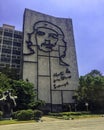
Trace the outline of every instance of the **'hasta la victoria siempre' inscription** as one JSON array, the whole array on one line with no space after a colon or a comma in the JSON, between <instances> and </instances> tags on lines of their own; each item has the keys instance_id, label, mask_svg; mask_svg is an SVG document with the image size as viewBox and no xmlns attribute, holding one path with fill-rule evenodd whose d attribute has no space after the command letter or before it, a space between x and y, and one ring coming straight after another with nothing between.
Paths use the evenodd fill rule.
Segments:
<instances>
[{"instance_id":1,"label":"'hasta la victoria siempre' inscription","mask_svg":"<svg viewBox=\"0 0 104 130\"><path fill-rule=\"evenodd\" d=\"M67 67L66 71L62 71L59 73L54 73L53 76L53 85L54 89L62 87L65 87L70 84L69 83L68 79L71 78L70 72ZM61 81L62 81L62 82L61 83Z\"/></svg>"}]
</instances>

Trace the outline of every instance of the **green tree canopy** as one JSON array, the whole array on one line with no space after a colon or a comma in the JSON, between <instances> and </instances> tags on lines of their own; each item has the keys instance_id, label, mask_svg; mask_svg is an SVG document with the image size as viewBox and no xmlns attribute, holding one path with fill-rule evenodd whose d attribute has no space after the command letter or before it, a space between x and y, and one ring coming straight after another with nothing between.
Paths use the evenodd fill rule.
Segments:
<instances>
[{"instance_id":1,"label":"green tree canopy","mask_svg":"<svg viewBox=\"0 0 104 130\"><path fill-rule=\"evenodd\" d=\"M91 72L84 76L81 76L79 79L79 87L76 94L77 96L77 101L80 103L85 104L86 102L90 104L89 105L91 109L96 109L98 108L103 109L104 107L104 76L97 70L92 70Z\"/></svg>"},{"instance_id":2,"label":"green tree canopy","mask_svg":"<svg viewBox=\"0 0 104 130\"><path fill-rule=\"evenodd\" d=\"M35 96L36 96L33 84L32 83L21 80L16 81L18 80L13 80L12 83L11 89L13 89L15 94L16 94L17 98L17 109L21 110L24 109L29 109L29 105L30 103L34 103Z\"/></svg>"},{"instance_id":3,"label":"green tree canopy","mask_svg":"<svg viewBox=\"0 0 104 130\"><path fill-rule=\"evenodd\" d=\"M4 74L0 72L0 89L2 89L4 91L8 89L10 89L11 85L10 84L10 79Z\"/></svg>"},{"instance_id":4,"label":"green tree canopy","mask_svg":"<svg viewBox=\"0 0 104 130\"><path fill-rule=\"evenodd\" d=\"M5 67L1 69L0 68L0 72L4 74L9 78L15 80L19 80L20 79L19 70L15 68L11 68L8 66Z\"/></svg>"},{"instance_id":5,"label":"green tree canopy","mask_svg":"<svg viewBox=\"0 0 104 130\"><path fill-rule=\"evenodd\" d=\"M32 104L34 103L34 99L36 95L35 92L33 84L29 82L21 80L15 80L8 78L5 74L1 73L0 74L0 97L2 97L2 92L9 90L9 89L13 90L13 94L17 96L16 103L17 101L17 106L16 108L17 110L22 109L27 109L29 108L29 104L32 103Z\"/></svg>"}]
</instances>

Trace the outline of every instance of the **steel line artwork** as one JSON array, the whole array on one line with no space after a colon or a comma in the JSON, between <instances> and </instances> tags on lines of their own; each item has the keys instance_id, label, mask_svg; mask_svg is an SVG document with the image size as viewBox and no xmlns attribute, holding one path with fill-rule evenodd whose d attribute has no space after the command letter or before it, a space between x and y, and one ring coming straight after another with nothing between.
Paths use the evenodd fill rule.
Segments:
<instances>
[{"instance_id":1,"label":"steel line artwork","mask_svg":"<svg viewBox=\"0 0 104 130\"><path fill-rule=\"evenodd\" d=\"M47 21L39 21L35 23L34 23L33 27L33 31L31 33L27 33L28 37L28 40L26 41L27 47L28 48L30 52L23 55L31 55L35 53L34 47L37 46L37 48L41 51L48 53L51 53L53 51L58 51L59 53L59 64L63 66L69 66L69 64L68 64L64 61L65 55L66 57L67 44L64 39L65 39L65 37L63 31L62 32L61 28L54 24ZM36 43L33 43L32 39L34 38Z\"/></svg>"},{"instance_id":2,"label":"steel line artwork","mask_svg":"<svg viewBox=\"0 0 104 130\"><path fill-rule=\"evenodd\" d=\"M69 67L69 65L65 60L67 48L67 42L65 41L65 37L63 31L62 32L61 28L54 24L46 21L39 21L35 23L34 23L33 27L33 31L31 33L27 33L27 37L28 39L26 41L26 46L29 51L28 53L24 53L25 56L29 56L32 55L37 54L38 57L39 55L36 51L39 50L41 52L44 52L43 55L41 53L41 57L42 55L44 58L44 54L47 54L47 58L48 56L50 60L52 58L59 59L58 61L60 66L63 66L63 70L59 70L58 72L50 72L50 76L52 74L53 79L51 79L53 85L52 85L54 89L64 87L69 86L69 80L71 77L71 73ZM37 74L37 77L39 77L39 74ZM51 62L50 64L50 68L51 68ZM37 71L39 71L38 69ZM52 70L48 70L50 71Z\"/></svg>"}]
</instances>

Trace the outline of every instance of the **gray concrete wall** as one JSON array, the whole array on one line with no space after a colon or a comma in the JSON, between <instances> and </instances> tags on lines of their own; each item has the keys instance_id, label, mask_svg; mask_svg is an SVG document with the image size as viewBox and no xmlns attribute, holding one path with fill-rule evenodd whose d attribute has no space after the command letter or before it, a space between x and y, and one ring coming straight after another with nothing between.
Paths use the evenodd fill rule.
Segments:
<instances>
[{"instance_id":1,"label":"gray concrete wall","mask_svg":"<svg viewBox=\"0 0 104 130\"><path fill-rule=\"evenodd\" d=\"M74 102L73 97L72 99L75 90L78 86L78 70L77 66L76 53L74 40L73 31L72 21L71 19L63 18L58 18L51 16L27 9L26 8L24 15L24 35L23 54L24 58L23 59L23 80L27 79L34 84L34 87L37 91L38 95L38 99L44 100L46 103L59 105L69 103L67 104L72 103Z\"/></svg>"}]
</instances>

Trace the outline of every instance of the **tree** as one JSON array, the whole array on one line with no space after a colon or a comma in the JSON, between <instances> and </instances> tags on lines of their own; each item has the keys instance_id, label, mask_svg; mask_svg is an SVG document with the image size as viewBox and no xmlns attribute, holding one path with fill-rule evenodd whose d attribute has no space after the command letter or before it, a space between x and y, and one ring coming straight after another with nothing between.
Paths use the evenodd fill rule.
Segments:
<instances>
[{"instance_id":1,"label":"tree","mask_svg":"<svg viewBox=\"0 0 104 130\"><path fill-rule=\"evenodd\" d=\"M19 73L18 75L19 71L19 70L15 68L9 68L9 66L7 66L5 67L1 69L0 68L0 72L4 74L9 78L15 80L19 80L20 78Z\"/></svg>"},{"instance_id":2,"label":"tree","mask_svg":"<svg viewBox=\"0 0 104 130\"><path fill-rule=\"evenodd\" d=\"M83 107L81 108L85 108L85 103L87 102L89 105L90 110L94 111L100 109L98 110L103 110L104 108L104 76L102 76L102 74L97 70L92 70L91 72L84 76L81 76L79 79L79 87L76 94L78 103L81 105L78 105Z\"/></svg>"},{"instance_id":3,"label":"tree","mask_svg":"<svg viewBox=\"0 0 104 130\"><path fill-rule=\"evenodd\" d=\"M6 91L6 90L11 88L9 87L11 87L9 82L10 80L6 75L0 72L0 89L4 91Z\"/></svg>"},{"instance_id":4,"label":"tree","mask_svg":"<svg viewBox=\"0 0 104 130\"><path fill-rule=\"evenodd\" d=\"M35 96L36 96L33 84L32 83L21 80L15 81L17 80L13 80L11 88L15 91L14 92L17 96L17 107L16 108L17 110L28 109L30 108L30 105L28 104L33 103L34 103Z\"/></svg>"},{"instance_id":5,"label":"tree","mask_svg":"<svg viewBox=\"0 0 104 130\"><path fill-rule=\"evenodd\" d=\"M41 100L35 100L37 95L34 89L34 85L27 80L28 81L18 80L14 80L5 75L6 74L0 73L0 98L2 97L2 93L5 91L10 90L12 90L14 96L15 94L17 97L16 101L17 105L15 109L15 110L30 109L30 108L33 109L37 109L41 107L42 106L44 106L45 102Z\"/></svg>"},{"instance_id":6,"label":"tree","mask_svg":"<svg viewBox=\"0 0 104 130\"><path fill-rule=\"evenodd\" d=\"M91 72L86 75L89 75L94 77L101 76L102 76L101 72L98 70L92 70Z\"/></svg>"},{"instance_id":7,"label":"tree","mask_svg":"<svg viewBox=\"0 0 104 130\"><path fill-rule=\"evenodd\" d=\"M34 87L32 83L21 80L15 80L8 78L5 74L1 73L0 74L0 97L2 97L2 94L3 92L11 89L13 91L13 95L16 95L17 96L16 103L17 101L17 106L16 108L17 110L22 109L27 109L29 108L29 104L34 102L35 94L35 92Z\"/></svg>"}]
</instances>

